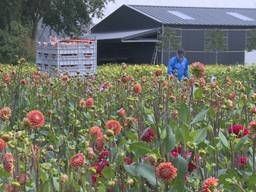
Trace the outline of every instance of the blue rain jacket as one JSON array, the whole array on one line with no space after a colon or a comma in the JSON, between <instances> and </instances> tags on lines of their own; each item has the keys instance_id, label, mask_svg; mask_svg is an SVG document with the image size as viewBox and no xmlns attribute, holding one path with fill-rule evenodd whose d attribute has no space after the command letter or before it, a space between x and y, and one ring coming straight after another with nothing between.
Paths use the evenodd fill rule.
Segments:
<instances>
[{"instance_id":1,"label":"blue rain jacket","mask_svg":"<svg viewBox=\"0 0 256 192\"><path fill-rule=\"evenodd\" d=\"M175 56L171 58L168 63L168 75L174 75L174 72L177 71L177 76L180 81L185 77L189 78L189 71L188 73L189 68L189 64L188 59L184 57L183 59L180 59L176 56Z\"/></svg>"}]
</instances>

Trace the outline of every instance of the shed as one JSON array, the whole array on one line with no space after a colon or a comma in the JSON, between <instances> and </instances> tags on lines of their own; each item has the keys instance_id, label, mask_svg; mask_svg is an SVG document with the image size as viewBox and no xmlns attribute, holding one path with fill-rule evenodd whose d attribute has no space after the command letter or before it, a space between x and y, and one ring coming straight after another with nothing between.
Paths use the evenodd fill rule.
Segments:
<instances>
[{"instance_id":1,"label":"shed","mask_svg":"<svg viewBox=\"0 0 256 192\"><path fill-rule=\"evenodd\" d=\"M253 49L252 45L254 45L251 40L255 39L256 19L256 13L255 9L235 8L212 8L190 7L155 6L135 5L123 5L92 28L91 33L98 41L98 59L99 63L116 62L123 62L140 64L141 63L162 63L166 64L170 56L174 55L177 48L181 47L185 49L187 56L191 62L199 61L210 64L216 63L229 64L244 63L245 57L245 52L248 48Z\"/></svg>"}]
</instances>

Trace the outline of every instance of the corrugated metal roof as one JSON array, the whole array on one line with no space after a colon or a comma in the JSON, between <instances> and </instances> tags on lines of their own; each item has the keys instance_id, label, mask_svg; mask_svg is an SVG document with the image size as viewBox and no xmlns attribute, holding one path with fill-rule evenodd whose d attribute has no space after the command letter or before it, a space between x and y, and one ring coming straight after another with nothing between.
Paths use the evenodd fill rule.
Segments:
<instances>
[{"instance_id":1,"label":"corrugated metal roof","mask_svg":"<svg viewBox=\"0 0 256 192\"><path fill-rule=\"evenodd\" d=\"M210 26L208 25L217 26L233 26L256 27L256 9L240 8L212 8L190 7L183 7L161 6L157 6L135 5L126 5L129 7L147 16L149 16L159 22L159 21L164 24L177 25L205 25ZM185 15L195 19L185 19L177 15ZM240 15L241 18L235 17ZM250 18L248 19L241 19L243 18ZM177 14L171 14L175 12ZM227 14L229 13L235 13L233 14Z\"/></svg>"},{"instance_id":2,"label":"corrugated metal roof","mask_svg":"<svg viewBox=\"0 0 256 192\"><path fill-rule=\"evenodd\" d=\"M131 31L115 32L98 33L96 33L90 34L98 40L103 40L120 39L126 39L133 38L139 36L140 36L151 33L156 32L157 29L146 29L142 30L135 30Z\"/></svg>"}]
</instances>

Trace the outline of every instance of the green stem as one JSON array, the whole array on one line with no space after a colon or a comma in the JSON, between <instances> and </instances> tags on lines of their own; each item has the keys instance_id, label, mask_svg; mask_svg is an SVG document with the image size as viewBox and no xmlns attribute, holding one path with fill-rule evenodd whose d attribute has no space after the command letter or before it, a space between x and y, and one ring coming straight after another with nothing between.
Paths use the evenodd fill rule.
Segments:
<instances>
[{"instance_id":1,"label":"green stem","mask_svg":"<svg viewBox=\"0 0 256 192\"><path fill-rule=\"evenodd\" d=\"M256 147L256 143L254 142L256 142L254 138L253 141L253 172L255 175L256 170L255 167L255 159Z\"/></svg>"}]
</instances>

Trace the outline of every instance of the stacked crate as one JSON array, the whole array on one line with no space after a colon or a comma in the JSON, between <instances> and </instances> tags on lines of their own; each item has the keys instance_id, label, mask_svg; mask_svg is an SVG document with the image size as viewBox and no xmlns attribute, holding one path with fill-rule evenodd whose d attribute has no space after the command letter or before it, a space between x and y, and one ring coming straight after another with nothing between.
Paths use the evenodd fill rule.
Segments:
<instances>
[{"instance_id":1,"label":"stacked crate","mask_svg":"<svg viewBox=\"0 0 256 192\"><path fill-rule=\"evenodd\" d=\"M87 75L92 75L96 74L97 60L97 40L54 40L56 41L51 41L47 43L38 43L37 49L36 62L38 68L41 71L49 73L50 76L67 73L71 76L78 75L84 76Z\"/></svg>"}]
</instances>

